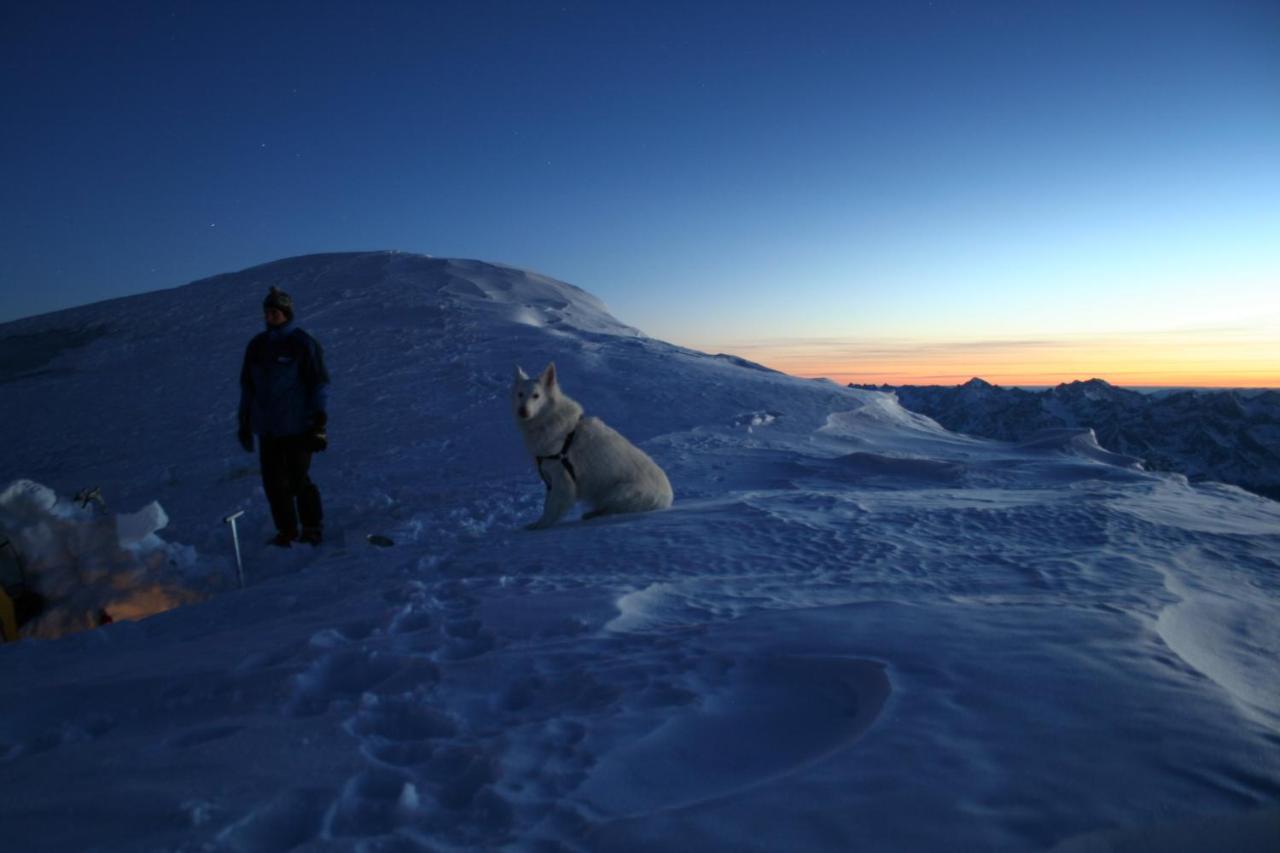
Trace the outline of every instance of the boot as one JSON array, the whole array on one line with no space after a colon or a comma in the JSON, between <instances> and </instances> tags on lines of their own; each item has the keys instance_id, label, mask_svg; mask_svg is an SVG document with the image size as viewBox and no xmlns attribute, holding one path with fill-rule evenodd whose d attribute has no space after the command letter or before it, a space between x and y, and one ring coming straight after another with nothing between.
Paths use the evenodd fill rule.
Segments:
<instances>
[{"instance_id":1,"label":"boot","mask_svg":"<svg viewBox=\"0 0 1280 853\"><path fill-rule=\"evenodd\" d=\"M323 537L321 528L317 527L303 527L300 539L301 542L312 545L313 547L321 544Z\"/></svg>"},{"instance_id":2,"label":"boot","mask_svg":"<svg viewBox=\"0 0 1280 853\"><path fill-rule=\"evenodd\" d=\"M290 547L292 542L297 541L299 537L297 533L292 531L280 531L275 536L268 540L266 544L277 547L284 548Z\"/></svg>"}]
</instances>

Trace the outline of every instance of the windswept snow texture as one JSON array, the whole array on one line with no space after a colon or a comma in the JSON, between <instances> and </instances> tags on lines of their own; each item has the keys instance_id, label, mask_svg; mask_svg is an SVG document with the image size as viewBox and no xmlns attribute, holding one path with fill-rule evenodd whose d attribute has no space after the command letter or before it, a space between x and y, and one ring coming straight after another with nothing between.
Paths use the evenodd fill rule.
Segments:
<instances>
[{"instance_id":1,"label":"windswept snow texture","mask_svg":"<svg viewBox=\"0 0 1280 853\"><path fill-rule=\"evenodd\" d=\"M0 648L0 816L5 850L1036 850L1140 850L1150 839L1273 851L1280 804L1280 505L1239 490L1146 471L1078 429L1018 445L959 435L900 407L891 395L808 381L668 345L614 320L590 294L537 275L494 265L387 252L295 258L177 288L0 326L0 338L75 342L6 376L0 482L29 477L66 494L96 484L114 506L164 506L166 539L192 549L201 564L232 572L227 514L240 509L248 586L138 622ZM294 294L300 323L323 342L333 377L328 450L312 469L327 501L328 541L318 550L261 546L271 529L253 458L235 444L238 364L271 283ZM646 450L670 474L677 500L668 512L564 523L537 533L521 529L538 515L544 491L512 424L506 392L514 363L536 370L553 359L568 393ZM395 547L371 548L367 534L390 536Z\"/></svg>"}]
</instances>

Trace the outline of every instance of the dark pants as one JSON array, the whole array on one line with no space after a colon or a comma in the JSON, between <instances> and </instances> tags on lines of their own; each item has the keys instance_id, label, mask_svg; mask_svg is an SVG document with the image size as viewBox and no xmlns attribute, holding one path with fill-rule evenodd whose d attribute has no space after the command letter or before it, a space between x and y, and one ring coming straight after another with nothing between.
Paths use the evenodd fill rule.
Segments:
<instances>
[{"instance_id":1,"label":"dark pants","mask_svg":"<svg viewBox=\"0 0 1280 853\"><path fill-rule=\"evenodd\" d=\"M312 453L304 447L305 436L298 435L281 437L259 437L261 473L263 484L277 531L287 534L297 534L299 519L304 528L321 529L323 513L319 490L308 476Z\"/></svg>"}]
</instances>

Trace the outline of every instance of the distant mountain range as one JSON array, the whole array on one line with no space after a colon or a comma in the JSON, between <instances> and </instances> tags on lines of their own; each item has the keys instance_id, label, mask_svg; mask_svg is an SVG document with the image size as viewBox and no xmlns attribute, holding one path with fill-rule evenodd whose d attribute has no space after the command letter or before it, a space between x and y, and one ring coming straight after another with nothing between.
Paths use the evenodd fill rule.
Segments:
<instances>
[{"instance_id":1,"label":"distant mountain range","mask_svg":"<svg viewBox=\"0 0 1280 853\"><path fill-rule=\"evenodd\" d=\"M904 408L926 415L952 431L1009 441L1023 441L1043 428L1092 427L1100 444L1108 450L1142 458L1147 469L1179 472L1194 480L1210 480L1233 484L1280 501L1280 391L1187 390L1163 394L1150 394L1119 388L1099 379L1066 383L1039 392L1003 387L975 378L960 386L850 385L856 388L894 392Z\"/></svg>"}]
</instances>

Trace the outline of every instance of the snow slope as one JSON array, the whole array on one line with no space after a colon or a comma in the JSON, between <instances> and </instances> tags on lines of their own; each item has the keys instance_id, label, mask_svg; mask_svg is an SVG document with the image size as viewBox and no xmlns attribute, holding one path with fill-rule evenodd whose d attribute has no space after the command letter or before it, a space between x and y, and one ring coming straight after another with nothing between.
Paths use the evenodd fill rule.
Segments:
<instances>
[{"instance_id":1,"label":"snow slope","mask_svg":"<svg viewBox=\"0 0 1280 853\"><path fill-rule=\"evenodd\" d=\"M0 485L26 477L66 495L96 484L113 508L161 504L170 524L152 535L190 555L201 576L228 579L204 602L62 638L0 646L0 830L14 850L998 850L1273 849L1280 823L1280 634L1280 505L1237 489L1151 473L1075 431L1018 446L952 434L879 392L846 389L668 345L615 321L590 294L539 275L487 264L388 252L298 257L178 288L0 325L6 417L0 420ZM323 342L333 377L329 449L313 467L327 504L329 541L320 550L261 547L271 530L254 463L234 442L238 364L270 283L294 293L300 323ZM671 511L522 530L538 514L544 488L522 452L505 395L514 362L534 371L554 358L567 391L665 466L677 494ZM235 590L225 514L242 509L248 588ZM391 536L394 548L371 547L367 533Z\"/></svg>"}]
</instances>

